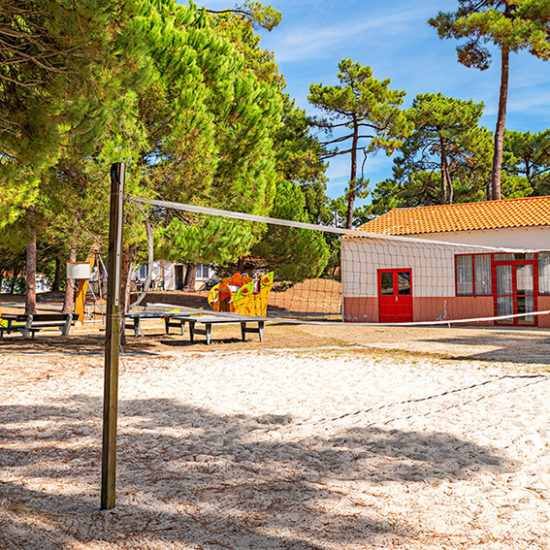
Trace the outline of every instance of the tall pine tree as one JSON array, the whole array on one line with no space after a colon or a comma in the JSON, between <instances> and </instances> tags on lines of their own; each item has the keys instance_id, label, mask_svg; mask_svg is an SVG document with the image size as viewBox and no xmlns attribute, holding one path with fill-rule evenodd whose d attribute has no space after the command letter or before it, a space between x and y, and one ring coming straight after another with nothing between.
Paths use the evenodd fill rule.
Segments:
<instances>
[{"instance_id":1,"label":"tall pine tree","mask_svg":"<svg viewBox=\"0 0 550 550\"><path fill-rule=\"evenodd\" d=\"M335 86L311 84L308 100L326 114L326 118L317 120L315 125L331 134L337 132L337 136L322 143L329 149L327 156L350 155L350 179L347 191L347 204L346 227L351 228L353 224L353 215L355 199L362 194L365 184L363 170L358 168L359 153L363 152L365 161L369 153L379 150L385 151L388 155L392 154L411 130L411 124L400 107L406 92L389 89L390 79L378 80L373 77L372 68L344 58L338 65L339 72L337 76L340 84Z\"/></svg>"},{"instance_id":2,"label":"tall pine tree","mask_svg":"<svg viewBox=\"0 0 550 550\"><path fill-rule=\"evenodd\" d=\"M548 0L458 0L458 9L454 12L446 13L440 12L438 16L429 20L430 25L436 28L441 38L453 38L466 41L457 47L458 61L466 66L486 70L491 62L491 53L487 45L495 45L500 51L501 74L497 123L494 138L494 150L491 180L493 199L500 199L502 195L501 186L502 157L508 93L510 54L524 49L542 60L550 60L550 11Z\"/></svg>"}]
</instances>

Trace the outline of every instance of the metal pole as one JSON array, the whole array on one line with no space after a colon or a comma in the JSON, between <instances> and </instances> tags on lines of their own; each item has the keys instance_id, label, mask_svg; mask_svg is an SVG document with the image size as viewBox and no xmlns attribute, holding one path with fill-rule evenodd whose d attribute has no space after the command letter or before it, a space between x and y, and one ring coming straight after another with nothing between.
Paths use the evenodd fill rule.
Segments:
<instances>
[{"instance_id":1,"label":"metal pole","mask_svg":"<svg viewBox=\"0 0 550 550\"><path fill-rule=\"evenodd\" d=\"M107 302L106 321L104 392L103 429L102 464L101 497L101 509L112 509L115 505L116 467L116 443L117 421L119 356L120 342L120 282L122 239L123 209L123 202L125 175L125 163L116 163L111 166L111 189L109 235Z\"/></svg>"}]
</instances>

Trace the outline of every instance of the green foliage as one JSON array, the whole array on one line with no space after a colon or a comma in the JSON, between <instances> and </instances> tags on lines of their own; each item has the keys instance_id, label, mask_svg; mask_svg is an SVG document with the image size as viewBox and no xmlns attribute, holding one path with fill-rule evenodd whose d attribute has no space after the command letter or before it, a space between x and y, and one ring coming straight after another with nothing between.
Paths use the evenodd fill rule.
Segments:
<instances>
[{"instance_id":1,"label":"green foliage","mask_svg":"<svg viewBox=\"0 0 550 550\"><path fill-rule=\"evenodd\" d=\"M67 238L89 248L97 239L105 241L108 224L109 182L107 176L111 162L127 161L127 193L137 196L208 205L263 214L268 212L272 202L276 179L272 134L281 124L281 101L270 84L259 80L233 45L215 31L202 11L177 5L172 0L162 0L153 5L144 2L141 10L128 21L116 44L118 57L105 78L118 78L119 94L109 99L95 153L84 157L76 147L70 148L50 172L51 205L56 214L56 229ZM143 216L151 217L154 232L166 259L196 258L201 244L228 229L196 217L180 216L127 203L124 241L137 255L144 254L145 234ZM234 248L240 250L241 243L251 244L258 236L254 228L241 226L242 235L237 235ZM210 261L226 261L229 256L222 246L202 254ZM134 67L142 77L138 79L127 67ZM182 235L195 241L182 244ZM122 67L128 73L118 76Z\"/></svg>"},{"instance_id":2,"label":"green foliage","mask_svg":"<svg viewBox=\"0 0 550 550\"><path fill-rule=\"evenodd\" d=\"M275 270L278 280L296 282L320 276L328 262L330 255L329 247L322 233L314 231L280 226L269 226L263 239L251 249L251 255L264 259L271 270ZM269 216L273 217L303 222L309 222L305 198L298 184L286 181L280 181L277 187L277 196Z\"/></svg>"},{"instance_id":3,"label":"green foliage","mask_svg":"<svg viewBox=\"0 0 550 550\"><path fill-rule=\"evenodd\" d=\"M550 129L534 134L527 132L507 131L504 136L505 170L512 176L525 179L524 185L531 189L530 193L537 196L542 196L550 194Z\"/></svg>"},{"instance_id":4,"label":"green foliage","mask_svg":"<svg viewBox=\"0 0 550 550\"><path fill-rule=\"evenodd\" d=\"M277 170L279 174L285 181L294 182L299 184L306 200L306 208L308 212L310 221L314 223L330 223L331 217L328 198L326 194L326 175L327 163L322 160L327 151L319 144L319 140L311 135L311 123L304 110L295 107L295 102L283 93L283 115L282 124L275 135L274 144L277 156Z\"/></svg>"},{"instance_id":5,"label":"green foliage","mask_svg":"<svg viewBox=\"0 0 550 550\"><path fill-rule=\"evenodd\" d=\"M457 46L458 61L466 66L485 70L490 66L491 53L487 45L493 45L499 48L501 53L501 76L498 114L494 142L494 152L491 178L492 198L497 199L501 198L501 173L503 158L503 146L508 88L509 59L510 53L526 50L540 59L550 60L550 11L547 0L458 0L458 9L454 12L446 13L440 12L438 16L429 20L429 24L435 28L441 38L452 38L465 41Z\"/></svg>"},{"instance_id":6,"label":"green foliage","mask_svg":"<svg viewBox=\"0 0 550 550\"><path fill-rule=\"evenodd\" d=\"M410 122L400 107L405 95L404 91L393 90L389 89L390 79L380 81L374 78L370 67L361 65L348 59L343 59L338 66L339 70L338 77L340 84L336 86L328 86L320 84L311 84L308 100L323 111L327 117L316 121L316 125L330 134L334 132L344 133L323 143L329 150L327 157L345 154L349 154L351 158L350 181L347 193L348 209L346 219L346 226L351 227L353 220L353 211L355 198L364 192L368 181L362 172L358 175L357 156L359 151L363 152L366 160L368 154L381 150L390 155L401 145L402 139L408 135L412 128ZM345 149L338 148L341 143Z\"/></svg>"},{"instance_id":7,"label":"green foliage","mask_svg":"<svg viewBox=\"0 0 550 550\"><path fill-rule=\"evenodd\" d=\"M465 42L457 47L458 61L464 65L484 70L490 66L491 54L485 44L493 44L501 48L506 48L511 52L526 50L540 58L546 60L550 59L550 48L548 24L550 20L550 12L547 0L486 0L479 2L471 0L459 0L456 12L446 13L440 12L438 16L429 20L429 24L435 28L441 38L465 39Z\"/></svg>"},{"instance_id":8,"label":"green foliage","mask_svg":"<svg viewBox=\"0 0 550 550\"><path fill-rule=\"evenodd\" d=\"M281 22L282 18L281 12L275 9L270 5L265 5L260 2L253 0L247 0L241 5L237 5L234 9L212 10L205 10L217 16L228 15L233 18L238 18L247 21L251 26L264 28L270 31L274 29Z\"/></svg>"},{"instance_id":9,"label":"green foliage","mask_svg":"<svg viewBox=\"0 0 550 550\"><path fill-rule=\"evenodd\" d=\"M116 33L117 25L123 21L118 12L122 4L120 0L99 2L91 0L76 3L68 0L40 2L5 0L0 15L0 35L3 51L3 62L0 69L0 184L5 192L0 200L0 227L13 222L38 200L44 171L55 164L69 138L80 148L91 145L100 113L102 92L95 87L94 73L110 59L109 44ZM129 9L134 3L130 1L123 4ZM98 98L89 102L83 98Z\"/></svg>"},{"instance_id":10,"label":"green foliage","mask_svg":"<svg viewBox=\"0 0 550 550\"><path fill-rule=\"evenodd\" d=\"M502 198L517 198L540 194L547 194L548 176L549 169L548 162L548 131L537 134L514 132L507 132L504 153L504 169L502 180ZM441 196L438 186L441 179L441 173L437 166L413 162L405 168L404 157L400 157L395 160L394 177L380 182L373 191L372 209L374 214L380 215L393 208L426 206L439 204ZM488 200L491 196L490 179L492 148L492 133L485 128L473 128L464 134L458 143L459 149L450 157L458 159L452 166L452 171L455 202L467 202ZM426 170L422 166L430 168Z\"/></svg>"},{"instance_id":11,"label":"green foliage","mask_svg":"<svg viewBox=\"0 0 550 550\"><path fill-rule=\"evenodd\" d=\"M281 14L256 2L247 2L236 10L215 14L177 4L174 0L114 2L100 9L94 0L73 5L62 0L56 8L47 1L35 15L41 23L60 5L71 33L80 16L86 15L88 36L73 39L59 27L61 20L56 16L50 40L64 40L58 63L45 72L33 96L23 86L13 101L21 103L21 112L33 119L27 136L0 135L0 168L7 192L0 196L1 222L14 237L9 243L21 251L28 231L25 209L32 204L34 230L39 230L40 238L55 244L54 256L65 257L72 246L84 252L99 242L105 246L108 223L110 164L121 161L127 162L126 193L137 196L192 203L259 214L275 211L307 221L326 219L325 164L319 159L322 149L317 139L310 136L310 126L304 114L283 92L284 81L271 53L261 50L253 25L274 28ZM124 241L130 258L142 259L145 254L144 215L152 224L158 255L171 260L229 263L246 254L268 232L263 225L235 222L217 218L188 215L127 203ZM298 248L304 250L303 258L294 256L289 279L302 278L321 271L326 258L326 243L316 235L298 231L295 236ZM31 142L37 156L27 155L25 163L9 148L13 143L25 151ZM271 260L282 262L276 245L269 250ZM13 106L4 101L2 114L13 113ZM51 270L51 265L45 263L42 270ZM34 40L36 28L28 35Z\"/></svg>"},{"instance_id":12,"label":"green foliage","mask_svg":"<svg viewBox=\"0 0 550 550\"><path fill-rule=\"evenodd\" d=\"M277 212L280 216L305 221L326 222L330 220L325 181L326 163L320 159L324 151L317 139L311 136L311 125L304 111L296 107L294 102L284 92L284 81L273 59L273 54L259 48L259 37L254 33L251 20L236 15L232 10L215 16L215 31L228 39L244 56L246 64L259 80L269 86L279 99L282 105L281 120L279 124L271 127L272 149L275 156L275 173L273 179L277 189L270 194L273 201L270 216ZM309 275L315 265L323 263L324 247L317 243L317 235L311 232L298 232L300 249L291 259L281 243L284 239L274 236L271 229L261 234L263 240L254 246L256 256L259 248L262 252L261 257L268 259L271 265L277 265L289 280L296 280ZM313 257L318 249L321 256L317 259ZM249 246L255 245L255 240L250 240ZM282 232L276 229L275 236Z\"/></svg>"},{"instance_id":13,"label":"green foliage","mask_svg":"<svg viewBox=\"0 0 550 550\"><path fill-rule=\"evenodd\" d=\"M415 129L403 144L400 151L401 155L395 160L394 178L401 181L419 172L428 174L428 178L424 177L411 184L420 190L427 184L434 184L437 180L431 177L435 172L439 173L441 191L439 201L443 204L454 202L454 192L453 181L459 174L464 176L466 172L474 170L484 158L484 149L475 146L480 139L480 130L477 125L483 110L483 103L476 104L472 101L465 101L446 97L439 93L437 94L420 94L416 96L408 115ZM431 202L432 194L420 193Z\"/></svg>"}]
</instances>

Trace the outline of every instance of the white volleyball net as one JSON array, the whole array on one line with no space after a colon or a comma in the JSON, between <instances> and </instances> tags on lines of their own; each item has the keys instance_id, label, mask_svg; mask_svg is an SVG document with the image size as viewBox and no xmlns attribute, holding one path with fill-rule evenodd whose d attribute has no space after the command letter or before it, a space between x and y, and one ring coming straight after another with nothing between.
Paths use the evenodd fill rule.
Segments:
<instances>
[{"instance_id":1,"label":"white volleyball net","mask_svg":"<svg viewBox=\"0 0 550 550\"><path fill-rule=\"evenodd\" d=\"M126 196L126 200L141 205L155 221L154 262L135 271L135 280L138 290L152 268L150 288L142 306L163 305L180 307L184 311L207 311L214 315L252 317L295 323L345 323L407 325L446 325L455 324L550 327L550 249L497 246L498 241L482 246L474 244L471 235L449 234L447 239L401 237L330 227L177 203Z\"/></svg>"}]
</instances>

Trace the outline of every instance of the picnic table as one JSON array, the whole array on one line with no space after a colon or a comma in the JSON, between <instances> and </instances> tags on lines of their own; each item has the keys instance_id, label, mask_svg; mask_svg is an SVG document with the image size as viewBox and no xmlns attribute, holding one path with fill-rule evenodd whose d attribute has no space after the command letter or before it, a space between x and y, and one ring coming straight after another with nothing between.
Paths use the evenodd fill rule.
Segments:
<instances>
[{"instance_id":1,"label":"picnic table","mask_svg":"<svg viewBox=\"0 0 550 550\"><path fill-rule=\"evenodd\" d=\"M78 319L78 314L49 313L41 314L15 314L3 313L1 317L2 324L0 324L0 339L3 339L4 333L21 332L24 337L28 337L29 333L34 340L36 332L46 328L58 328L65 337L69 334L71 324Z\"/></svg>"},{"instance_id":2,"label":"picnic table","mask_svg":"<svg viewBox=\"0 0 550 550\"><path fill-rule=\"evenodd\" d=\"M195 334L206 335L206 344L210 346L211 340L211 330L213 324L233 324L240 323L242 340L245 341L247 333L255 333L259 335L259 340L263 342L264 320L252 320L248 319L244 321L234 317L222 317L215 315L202 315L198 316L189 316L187 320L189 324L190 340L193 343ZM205 325L205 329L198 329L194 327L198 323ZM248 327L247 324L252 322L258 324L257 328Z\"/></svg>"},{"instance_id":3,"label":"picnic table","mask_svg":"<svg viewBox=\"0 0 550 550\"><path fill-rule=\"evenodd\" d=\"M131 326L126 325L126 328L133 328L135 337L141 336L142 332L140 322L143 319L163 319L165 324L165 331L168 335L170 327L180 328L181 335L184 335L184 328L187 315L176 312L130 312L124 316L134 322Z\"/></svg>"},{"instance_id":4,"label":"picnic table","mask_svg":"<svg viewBox=\"0 0 550 550\"><path fill-rule=\"evenodd\" d=\"M206 338L206 344L210 346L211 340L212 325L219 324L241 324L241 337L244 342L246 338L246 334L251 333L259 334L259 340L263 342L264 320L258 320L247 318L245 321L237 317L224 317L216 315L200 314L193 314L178 312L132 312L124 316L133 322L126 328L133 328L135 337L141 336L142 332L140 323L142 319L163 319L165 324L165 332L169 335L169 328L174 327L179 328L182 336L184 335L184 329L186 321L189 325L190 342L195 342L195 335L204 335ZM248 326L249 323L258 323L256 328ZM202 324L205 328L196 328L196 324Z\"/></svg>"}]
</instances>

